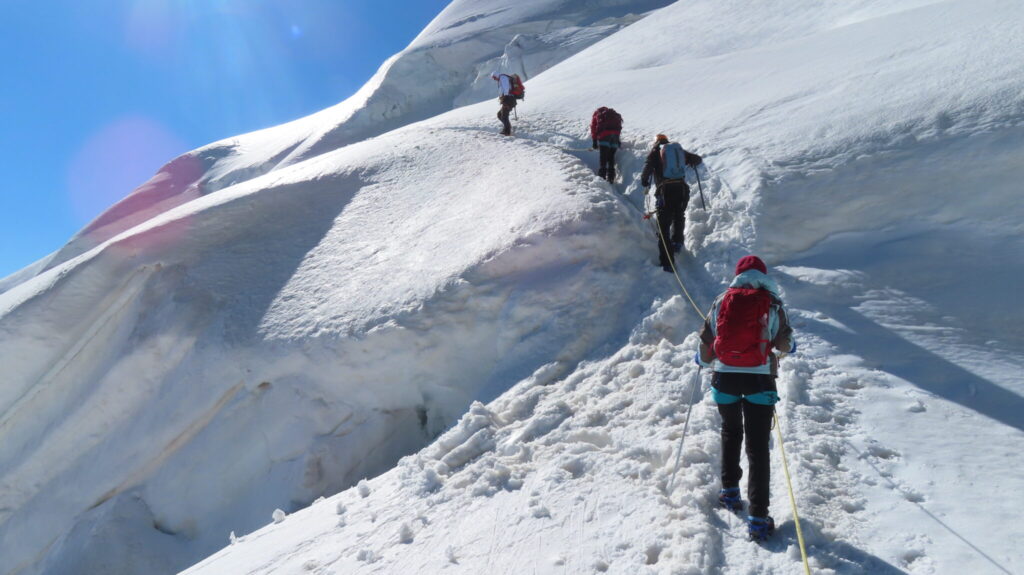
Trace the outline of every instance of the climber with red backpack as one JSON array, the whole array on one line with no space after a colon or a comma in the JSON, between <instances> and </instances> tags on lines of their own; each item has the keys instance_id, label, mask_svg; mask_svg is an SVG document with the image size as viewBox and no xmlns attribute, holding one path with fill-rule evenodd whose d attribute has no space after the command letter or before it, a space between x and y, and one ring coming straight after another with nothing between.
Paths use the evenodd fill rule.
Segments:
<instances>
[{"instance_id":1,"label":"climber with red backpack","mask_svg":"<svg viewBox=\"0 0 1024 575\"><path fill-rule=\"evenodd\" d=\"M684 239L685 211L688 204L690 191L686 181L685 168L688 166L696 170L702 161L701 156L684 150L678 142L670 142L665 134L657 134L654 145L647 157L641 176L641 181L646 193L651 184L652 175L656 189L657 207L657 216L659 231L659 262L664 271L672 272L674 267L674 254L682 249Z\"/></svg>"},{"instance_id":2,"label":"climber with red backpack","mask_svg":"<svg viewBox=\"0 0 1024 575\"><path fill-rule=\"evenodd\" d=\"M502 122L503 128L501 134L507 136L511 136L512 130L511 123L509 119L509 115L516 106L518 100L525 99L525 88L518 74L501 74L495 72L491 74L491 78L498 82L500 107L497 117Z\"/></svg>"},{"instance_id":3,"label":"climber with red backpack","mask_svg":"<svg viewBox=\"0 0 1024 575\"><path fill-rule=\"evenodd\" d=\"M743 505L738 484L743 473L740 464L740 453L745 434L748 468L747 495L749 499L748 530L751 540L765 540L774 529L774 520L768 515L770 472L769 443L775 404L779 400L776 383L779 357L797 350L792 329L776 283L767 274L767 267L759 257L750 255L740 258L735 269L735 276L727 290L714 301L700 333L700 347L694 360L702 367L714 367L711 393L722 419L721 435L722 449L720 505L734 511L740 511Z\"/></svg>"},{"instance_id":4,"label":"climber with red backpack","mask_svg":"<svg viewBox=\"0 0 1024 575\"><path fill-rule=\"evenodd\" d=\"M614 159L617 150L620 146L620 135L622 127L622 117L614 109L606 107L599 107L592 115L590 130L593 145L591 149L600 149L598 176L610 182L614 182L616 175Z\"/></svg>"}]
</instances>

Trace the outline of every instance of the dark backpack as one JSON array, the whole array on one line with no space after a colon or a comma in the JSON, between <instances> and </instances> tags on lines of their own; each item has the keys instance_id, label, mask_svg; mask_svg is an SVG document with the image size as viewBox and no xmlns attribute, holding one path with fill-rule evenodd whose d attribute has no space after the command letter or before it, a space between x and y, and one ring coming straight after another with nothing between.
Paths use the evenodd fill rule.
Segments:
<instances>
[{"instance_id":1,"label":"dark backpack","mask_svg":"<svg viewBox=\"0 0 1024 575\"><path fill-rule=\"evenodd\" d=\"M510 80L510 90L509 95L513 96L517 100L525 99L525 87L520 77L516 73L508 76Z\"/></svg>"},{"instance_id":2,"label":"dark backpack","mask_svg":"<svg viewBox=\"0 0 1024 575\"><path fill-rule=\"evenodd\" d=\"M757 367L765 364L771 349L770 340L766 339L768 335L768 316L772 298L766 290L734 287L728 289L719 307L716 325L716 335L713 345L713 350L719 361L726 365L734 367Z\"/></svg>"},{"instance_id":3,"label":"dark backpack","mask_svg":"<svg viewBox=\"0 0 1024 575\"><path fill-rule=\"evenodd\" d=\"M599 134L603 133L610 134L620 134L622 127L622 117L614 109L606 107L600 107L595 111L592 119L592 123L595 128L594 133Z\"/></svg>"}]
</instances>

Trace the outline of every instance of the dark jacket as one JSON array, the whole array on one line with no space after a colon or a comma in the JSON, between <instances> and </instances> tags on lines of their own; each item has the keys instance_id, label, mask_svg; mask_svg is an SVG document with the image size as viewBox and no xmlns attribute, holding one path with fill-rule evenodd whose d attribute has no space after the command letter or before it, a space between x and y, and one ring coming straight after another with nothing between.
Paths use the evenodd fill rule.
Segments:
<instances>
[{"instance_id":1,"label":"dark jacket","mask_svg":"<svg viewBox=\"0 0 1024 575\"><path fill-rule=\"evenodd\" d=\"M655 187L660 187L664 181L663 171L663 167L661 159L661 144L656 144L647 156L641 176L641 182L644 187L650 186L651 182L651 178L653 174ZM701 156L692 153L684 149L685 161L688 166L694 167L698 165L702 162Z\"/></svg>"}]
</instances>

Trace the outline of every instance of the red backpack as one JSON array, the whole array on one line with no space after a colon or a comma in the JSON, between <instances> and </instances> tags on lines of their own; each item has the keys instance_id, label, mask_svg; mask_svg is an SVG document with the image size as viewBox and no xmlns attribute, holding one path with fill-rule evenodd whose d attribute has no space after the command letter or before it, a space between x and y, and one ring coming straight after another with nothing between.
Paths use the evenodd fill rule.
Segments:
<instances>
[{"instance_id":1,"label":"red backpack","mask_svg":"<svg viewBox=\"0 0 1024 575\"><path fill-rule=\"evenodd\" d=\"M600 139L605 136L614 134L617 135L621 133L622 125L622 117L614 109L606 107L600 107L593 113L591 127L592 137Z\"/></svg>"},{"instance_id":2,"label":"red backpack","mask_svg":"<svg viewBox=\"0 0 1024 575\"><path fill-rule=\"evenodd\" d=\"M757 288L728 288L719 308L716 325L716 335L713 345L713 350L719 361L731 367L757 367L766 364L771 347L770 340L764 338L768 328L768 316L772 298L767 291Z\"/></svg>"},{"instance_id":3,"label":"red backpack","mask_svg":"<svg viewBox=\"0 0 1024 575\"><path fill-rule=\"evenodd\" d=\"M510 90L509 95L511 95L518 100L525 99L525 87L520 77L516 74L509 75L510 81Z\"/></svg>"}]
</instances>

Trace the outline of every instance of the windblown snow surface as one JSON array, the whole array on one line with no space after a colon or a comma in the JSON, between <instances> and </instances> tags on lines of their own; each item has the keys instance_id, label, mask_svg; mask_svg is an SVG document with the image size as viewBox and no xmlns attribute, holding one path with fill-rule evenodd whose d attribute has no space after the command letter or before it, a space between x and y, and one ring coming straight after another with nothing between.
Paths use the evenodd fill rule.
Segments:
<instances>
[{"instance_id":1,"label":"windblown snow surface","mask_svg":"<svg viewBox=\"0 0 1024 575\"><path fill-rule=\"evenodd\" d=\"M814 573L1018 573L1024 571L1019 505L1024 491L1024 330L1016 293L1023 279L1024 6L1013 0L778 2L569 2L455 2L353 99L306 119L212 145L177 159L45 261L5 281L0 300L0 573L172 573L193 573L795 573L804 571L782 458L784 448L810 568ZM797 332L799 351L781 360L780 443L773 442L772 509L779 530L765 545L750 543L740 518L717 508L720 419L692 359L702 314L747 252L762 255L782 286ZM679 258L681 285L660 269L638 174L652 135L664 131L706 159L687 212L686 250ZM589 113L603 104L625 116L619 184L597 180L587 132ZM529 76L514 139L499 137L493 101L461 106L487 96L484 78L497 65Z\"/></svg>"}]
</instances>

